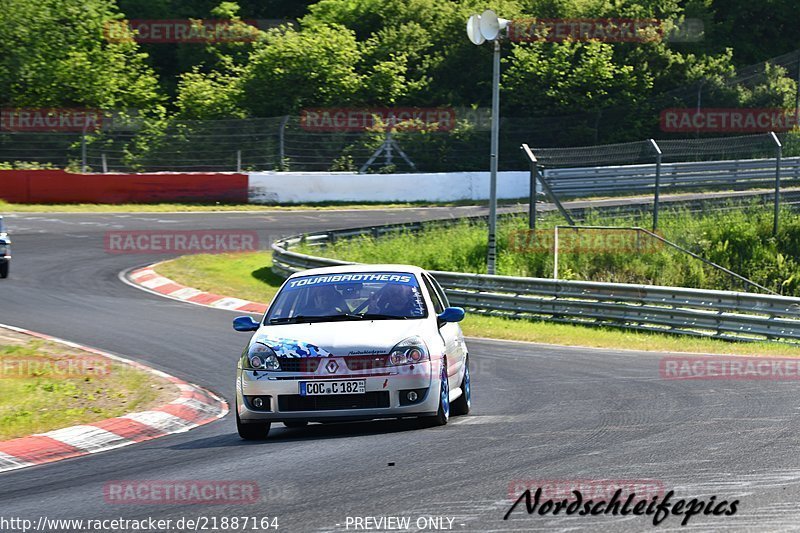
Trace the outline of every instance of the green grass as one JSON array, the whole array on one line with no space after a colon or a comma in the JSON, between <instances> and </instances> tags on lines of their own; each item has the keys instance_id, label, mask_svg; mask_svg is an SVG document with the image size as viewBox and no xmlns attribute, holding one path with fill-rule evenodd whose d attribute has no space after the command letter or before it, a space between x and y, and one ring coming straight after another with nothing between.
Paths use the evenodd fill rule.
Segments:
<instances>
[{"instance_id":1,"label":"green grass","mask_svg":"<svg viewBox=\"0 0 800 533\"><path fill-rule=\"evenodd\" d=\"M329 202L298 204L267 204L263 205L249 204L191 203L152 203L104 204L23 204L11 203L0 200L0 213L35 213L41 212L56 213L117 213L140 212L178 212L241 211L256 212L261 211L324 210L375 210L432 207L445 207L475 205L482 205L487 202L466 201L454 202L414 202L376 203L362 202L358 203L340 202Z\"/></svg>"},{"instance_id":2,"label":"green grass","mask_svg":"<svg viewBox=\"0 0 800 533\"><path fill-rule=\"evenodd\" d=\"M667 211L661 216L660 231L662 235L701 256L750 279L778 293L800 296L800 217L786 210L782 214L778 237L772 237L772 212L766 207L753 205L731 210L692 214L682 210ZM559 279L567 279L676 286L726 290L742 290L743 284L730 276L670 247L653 245L657 243L646 236L642 237L643 248L623 250L618 243L602 240L606 232L584 230L578 233L564 229L560 230ZM446 229L431 227L419 233L408 233L376 239L366 236L351 240L343 240L325 249L302 247L298 251L364 263L407 262L432 270L486 273L486 225L464 223ZM553 278L554 255L550 244L536 250L529 248L530 241L520 238L527 227L527 217L511 216L500 219L498 226L497 274ZM589 212L584 225L638 226L648 228L652 222L649 215L630 217ZM565 223L556 215L547 215L540 224L539 242L552 242L553 225ZM571 235L579 235L595 246L592 251L568 252L564 249ZM628 244L635 245L634 233L630 231Z\"/></svg>"},{"instance_id":3,"label":"green grass","mask_svg":"<svg viewBox=\"0 0 800 533\"><path fill-rule=\"evenodd\" d=\"M611 328L599 328L548 323L468 314L461 327L468 336L615 349L620 348L653 351L800 357L800 347L773 343L739 343L715 339L619 330ZM188 255L158 265L156 269L159 273L181 284L220 294L263 303L269 302L283 281L271 272L271 255L266 251L237 254L199 255Z\"/></svg>"},{"instance_id":4,"label":"green grass","mask_svg":"<svg viewBox=\"0 0 800 533\"><path fill-rule=\"evenodd\" d=\"M87 358L95 362L100 357L55 343L35 340L21 334L0 330L0 441L70 426L102 420L166 403L175 397L176 389L167 381L120 363L112 362L106 372L86 370L84 366L77 366L80 370L67 375L58 370L69 361Z\"/></svg>"},{"instance_id":5,"label":"green grass","mask_svg":"<svg viewBox=\"0 0 800 533\"><path fill-rule=\"evenodd\" d=\"M158 273L183 285L226 296L232 296L258 302L268 303L277 291L283 280L272 272L272 253L263 251L225 254L207 254L187 255L157 265L156 269Z\"/></svg>"}]
</instances>

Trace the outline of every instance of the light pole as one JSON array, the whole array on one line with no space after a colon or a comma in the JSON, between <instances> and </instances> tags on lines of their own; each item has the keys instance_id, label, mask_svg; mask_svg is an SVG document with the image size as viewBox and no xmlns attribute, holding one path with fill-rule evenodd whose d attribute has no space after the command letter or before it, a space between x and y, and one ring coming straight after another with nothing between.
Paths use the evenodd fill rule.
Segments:
<instances>
[{"instance_id":1,"label":"light pole","mask_svg":"<svg viewBox=\"0 0 800 533\"><path fill-rule=\"evenodd\" d=\"M487 273L491 275L496 274L496 235L497 213L497 179L499 140L499 92L500 70L500 33L507 28L509 21L498 17L492 10L487 10L481 15L471 15L467 22L467 34L471 42L476 45L480 45L487 41L493 41L494 50L493 65L492 108L490 162L490 204L487 267Z\"/></svg>"}]
</instances>

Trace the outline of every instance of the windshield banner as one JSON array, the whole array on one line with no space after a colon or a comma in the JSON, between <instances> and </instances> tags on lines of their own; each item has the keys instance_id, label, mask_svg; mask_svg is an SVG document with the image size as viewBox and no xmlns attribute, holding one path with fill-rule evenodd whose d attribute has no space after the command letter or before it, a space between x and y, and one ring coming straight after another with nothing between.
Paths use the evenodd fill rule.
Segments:
<instances>
[{"instance_id":1,"label":"windshield banner","mask_svg":"<svg viewBox=\"0 0 800 533\"><path fill-rule=\"evenodd\" d=\"M412 274L404 273L382 272L357 273L337 274L310 276L296 278L289 281L284 288L284 290L293 290L311 286L326 285L332 285L344 283L387 283L413 286L417 286L417 282Z\"/></svg>"}]
</instances>

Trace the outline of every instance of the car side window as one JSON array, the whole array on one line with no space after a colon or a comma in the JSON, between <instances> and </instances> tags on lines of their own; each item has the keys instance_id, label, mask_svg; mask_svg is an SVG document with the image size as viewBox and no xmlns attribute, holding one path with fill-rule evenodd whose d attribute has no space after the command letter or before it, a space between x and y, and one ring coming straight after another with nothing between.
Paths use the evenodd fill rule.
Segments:
<instances>
[{"instance_id":1,"label":"car side window","mask_svg":"<svg viewBox=\"0 0 800 533\"><path fill-rule=\"evenodd\" d=\"M431 275L430 280L438 295L444 307L449 307L449 301L444 291L440 285Z\"/></svg>"},{"instance_id":2,"label":"car side window","mask_svg":"<svg viewBox=\"0 0 800 533\"><path fill-rule=\"evenodd\" d=\"M444 305L438 292L434 287L433 282L427 275L422 275L424 283L433 303L435 312L438 315L444 311Z\"/></svg>"}]
</instances>

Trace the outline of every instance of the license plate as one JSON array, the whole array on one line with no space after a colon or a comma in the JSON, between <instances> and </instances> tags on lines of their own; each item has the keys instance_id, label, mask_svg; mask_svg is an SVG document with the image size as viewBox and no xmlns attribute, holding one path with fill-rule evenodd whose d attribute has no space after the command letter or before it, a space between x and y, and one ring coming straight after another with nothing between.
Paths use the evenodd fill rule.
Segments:
<instances>
[{"instance_id":1,"label":"license plate","mask_svg":"<svg viewBox=\"0 0 800 533\"><path fill-rule=\"evenodd\" d=\"M300 396L330 395L353 394L365 394L365 380L349 380L347 381L320 381L300 382Z\"/></svg>"}]
</instances>

